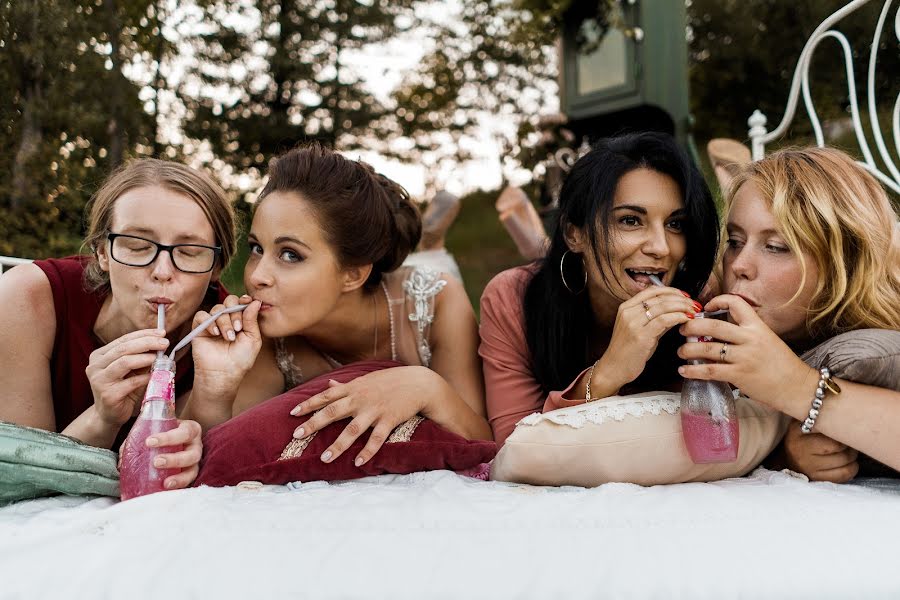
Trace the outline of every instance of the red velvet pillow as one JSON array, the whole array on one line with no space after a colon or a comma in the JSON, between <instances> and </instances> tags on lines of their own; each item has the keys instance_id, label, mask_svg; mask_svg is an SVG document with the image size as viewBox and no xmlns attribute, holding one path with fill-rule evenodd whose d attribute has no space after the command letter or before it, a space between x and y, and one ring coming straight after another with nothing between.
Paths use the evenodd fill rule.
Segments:
<instances>
[{"instance_id":1,"label":"red velvet pillow","mask_svg":"<svg viewBox=\"0 0 900 600\"><path fill-rule=\"evenodd\" d=\"M298 403L326 389L329 378L344 383L369 372L399 365L392 361L367 361L352 364L315 378L263 403L208 431L203 438L204 453L195 485L224 486L250 480L271 484L281 484L294 481L345 480L388 473L399 474L442 469L465 470L490 461L498 451L493 441L468 440L448 431L427 419L416 417L397 427L386 442L370 461L358 468L352 463L368 439L367 433L357 439L350 448L329 464L322 462L320 456L339 435L350 420L344 419L331 424L309 438L294 440L292 431L310 417L293 417L289 413Z\"/></svg>"}]
</instances>

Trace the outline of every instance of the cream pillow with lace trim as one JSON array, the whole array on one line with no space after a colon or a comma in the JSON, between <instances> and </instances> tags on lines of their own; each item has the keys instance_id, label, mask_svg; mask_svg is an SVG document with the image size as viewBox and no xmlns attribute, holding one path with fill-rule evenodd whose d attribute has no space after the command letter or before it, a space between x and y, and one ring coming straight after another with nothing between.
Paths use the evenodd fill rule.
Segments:
<instances>
[{"instance_id":1,"label":"cream pillow with lace trim","mask_svg":"<svg viewBox=\"0 0 900 600\"><path fill-rule=\"evenodd\" d=\"M659 391L625 396L619 396L544 413L535 413L521 420L500 450L492 465L491 478L495 480L554 486L569 485L591 487L610 482L625 482L647 485L716 480L745 475L758 466L780 441L786 429L789 418L745 397L735 400L740 424L739 452L736 462L698 465L692 462L682 439L679 394Z\"/></svg>"}]
</instances>

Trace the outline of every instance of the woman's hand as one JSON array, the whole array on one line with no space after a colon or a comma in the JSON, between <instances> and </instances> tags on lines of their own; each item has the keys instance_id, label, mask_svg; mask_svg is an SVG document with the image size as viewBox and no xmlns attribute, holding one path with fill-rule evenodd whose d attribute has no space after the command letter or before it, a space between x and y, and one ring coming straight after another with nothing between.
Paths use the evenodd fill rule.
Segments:
<instances>
[{"instance_id":1,"label":"woman's hand","mask_svg":"<svg viewBox=\"0 0 900 600\"><path fill-rule=\"evenodd\" d=\"M637 378L643 371L647 362L656 350L661 337L672 327L688 322L703 307L679 290L669 287L652 287L642 291L620 305L607 349L597 364L594 373L595 382L590 383L595 391L601 389L610 394ZM597 397L604 397L599 394L591 394Z\"/></svg>"},{"instance_id":2,"label":"woman's hand","mask_svg":"<svg viewBox=\"0 0 900 600\"><path fill-rule=\"evenodd\" d=\"M799 414L790 414L788 407L797 404L794 395L808 393L810 400L816 387L818 373L802 361L760 318L749 304L741 298L733 295L721 295L709 302L705 308L709 311L728 309L732 322L709 319L697 319L683 325L680 330L684 336L713 337L715 341L689 342L680 347L678 353L681 358L688 360L704 359L707 364L681 366L679 371L685 378L726 381L739 388L743 394L797 418Z\"/></svg>"},{"instance_id":3,"label":"woman's hand","mask_svg":"<svg viewBox=\"0 0 900 600\"><path fill-rule=\"evenodd\" d=\"M196 479L199 469L199 464L202 454L202 435L201 426L196 421L188 420L180 420L177 428L148 437L145 442L148 447L160 447L183 446L183 450L169 454L161 454L154 458L153 467L172 469L177 468L183 469L180 473L167 477L163 484L166 489L175 489L186 488Z\"/></svg>"},{"instance_id":4,"label":"woman's hand","mask_svg":"<svg viewBox=\"0 0 900 600\"><path fill-rule=\"evenodd\" d=\"M846 483L855 477L859 469L858 452L848 446L819 433L802 434L800 421L792 421L783 441L783 454L787 468L805 475L812 481L827 481L835 483Z\"/></svg>"},{"instance_id":5,"label":"woman's hand","mask_svg":"<svg viewBox=\"0 0 900 600\"><path fill-rule=\"evenodd\" d=\"M355 459L356 466L360 466L372 458L396 427L427 408L421 391L435 385L431 378L440 376L424 367L394 367L365 374L345 384L330 380L329 388L299 404L291 411L291 415L301 416L317 412L294 432L294 438L307 437L335 421L350 417L351 421L321 457L324 462L331 462L349 448L355 440L369 429L373 430L365 446Z\"/></svg>"},{"instance_id":6,"label":"woman's hand","mask_svg":"<svg viewBox=\"0 0 900 600\"><path fill-rule=\"evenodd\" d=\"M157 351L165 350L169 344L164 330L147 329L135 331L120 337L91 353L85 372L90 383L94 399L94 411L105 427L116 430L137 412L150 377L149 369L155 360Z\"/></svg>"},{"instance_id":7,"label":"woman's hand","mask_svg":"<svg viewBox=\"0 0 900 600\"><path fill-rule=\"evenodd\" d=\"M197 378L220 385L225 382L235 387L254 364L262 344L257 319L261 303L246 296L239 297L231 295L225 299L224 303L214 306L210 312L200 311L196 313L192 326L196 327L213 314L223 309L242 304L249 305L244 311L222 315L192 341L195 371Z\"/></svg>"}]
</instances>

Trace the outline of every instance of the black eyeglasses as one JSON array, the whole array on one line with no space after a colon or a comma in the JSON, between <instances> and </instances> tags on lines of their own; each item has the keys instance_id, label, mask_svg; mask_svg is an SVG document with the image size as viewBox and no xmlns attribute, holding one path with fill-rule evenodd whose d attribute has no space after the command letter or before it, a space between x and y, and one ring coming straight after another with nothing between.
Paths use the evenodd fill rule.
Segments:
<instances>
[{"instance_id":1,"label":"black eyeglasses","mask_svg":"<svg viewBox=\"0 0 900 600\"><path fill-rule=\"evenodd\" d=\"M221 252L221 247L195 244L186 244L164 245L152 240L136 236L113 233L108 233L107 238L110 243L110 255L115 261L128 266L141 267L152 264L162 251L168 252L176 269L183 272L196 274L209 272L214 268L217 257Z\"/></svg>"}]
</instances>

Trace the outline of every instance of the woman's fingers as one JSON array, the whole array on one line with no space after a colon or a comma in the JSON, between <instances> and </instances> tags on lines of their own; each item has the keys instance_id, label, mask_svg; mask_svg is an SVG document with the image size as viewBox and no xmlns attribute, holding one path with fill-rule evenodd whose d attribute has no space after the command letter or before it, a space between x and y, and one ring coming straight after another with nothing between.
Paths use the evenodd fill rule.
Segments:
<instances>
[{"instance_id":1,"label":"woman's fingers","mask_svg":"<svg viewBox=\"0 0 900 600\"><path fill-rule=\"evenodd\" d=\"M740 346L717 340L688 342L679 347L677 353L679 357L685 360L702 360L731 363L738 362L738 357L740 354Z\"/></svg>"},{"instance_id":2,"label":"woman's fingers","mask_svg":"<svg viewBox=\"0 0 900 600\"><path fill-rule=\"evenodd\" d=\"M164 337L165 332L161 330L142 330L116 340L105 346L94 351L89 358L90 367L105 368L116 359L129 354L138 354L162 350L168 347L169 341Z\"/></svg>"},{"instance_id":3,"label":"woman's fingers","mask_svg":"<svg viewBox=\"0 0 900 600\"><path fill-rule=\"evenodd\" d=\"M637 307L639 310L643 311L644 315L648 322L659 316L670 313L674 313L685 314L690 320L701 308L699 304L682 297L678 298L669 297L671 298L655 298L645 302ZM643 307L646 303L646 308Z\"/></svg>"},{"instance_id":4,"label":"woman's fingers","mask_svg":"<svg viewBox=\"0 0 900 600\"><path fill-rule=\"evenodd\" d=\"M346 385L338 383L334 380L329 380L329 388L311 397L297 405L290 413L293 416L302 416L311 413L324 407L348 395L349 391Z\"/></svg>"},{"instance_id":5,"label":"woman's fingers","mask_svg":"<svg viewBox=\"0 0 900 600\"><path fill-rule=\"evenodd\" d=\"M834 455L836 460L830 460L811 475L809 479L821 481L827 481L835 483L845 483L851 480L858 474L859 466L855 456L851 460L847 460L843 453L839 455Z\"/></svg>"},{"instance_id":6,"label":"woman's fingers","mask_svg":"<svg viewBox=\"0 0 900 600\"><path fill-rule=\"evenodd\" d=\"M258 323L258 316L262 303L259 301L251 301L246 309L240 313L235 313L242 316L241 323L241 330L256 340L261 340L261 336Z\"/></svg>"},{"instance_id":7,"label":"woman's fingers","mask_svg":"<svg viewBox=\"0 0 900 600\"><path fill-rule=\"evenodd\" d=\"M118 338L98 349L94 352L99 356L105 355L117 349L123 344L130 342L137 339L146 337L153 338L162 338L166 334L165 330L157 329L144 329L131 332Z\"/></svg>"},{"instance_id":8,"label":"woman's fingers","mask_svg":"<svg viewBox=\"0 0 900 600\"><path fill-rule=\"evenodd\" d=\"M205 311L201 310L195 314L192 324L192 329L197 327L211 316L211 314ZM200 335L208 334L213 337L220 336L220 331L216 324L212 322Z\"/></svg>"},{"instance_id":9,"label":"woman's fingers","mask_svg":"<svg viewBox=\"0 0 900 600\"><path fill-rule=\"evenodd\" d=\"M388 438L392 431L391 427L383 423L379 423L372 432L365 446L355 459L354 464L358 467L367 462L378 452Z\"/></svg>"},{"instance_id":10,"label":"woman's fingers","mask_svg":"<svg viewBox=\"0 0 900 600\"><path fill-rule=\"evenodd\" d=\"M164 483L165 488L169 490L180 489L184 489L191 485L196 478L199 471L199 466L195 463L192 467L183 470L178 474L167 477Z\"/></svg>"},{"instance_id":11,"label":"woman's fingers","mask_svg":"<svg viewBox=\"0 0 900 600\"><path fill-rule=\"evenodd\" d=\"M195 446L200 446L199 440L202 434L202 430L200 426L196 421L190 420L182 420L176 428L165 432L161 432L147 438L146 443L147 447L165 447L187 445L191 444ZM199 450L197 458L199 461Z\"/></svg>"},{"instance_id":12,"label":"woman's fingers","mask_svg":"<svg viewBox=\"0 0 900 600\"><path fill-rule=\"evenodd\" d=\"M326 463L331 462L341 455L348 448L369 428L372 422L371 419L363 415L358 415L347 425L335 441L325 450L321 456L321 460Z\"/></svg>"},{"instance_id":13,"label":"woman's fingers","mask_svg":"<svg viewBox=\"0 0 900 600\"><path fill-rule=\"evenodd\" d=\"M104 370L103 375L103 379L109 381L116 381L124 379L127 375L133 371L138 371L151 367L157 356L152 353L144 353L121 356L108 365Z\"/></svg>"},{"instance_id":14,"label":"woman's fingers","mask_svg":"<svg viewBox=\"0 0 900 600\"><path fill-rule=\"evenodd\" d=\"M293 437L299 439L311 435L333 422L351 415L350 397L345 397L328 404L319 410L302 425L295 429Z\"/></svg>"},{"instance_id":15,"label":"woman's fingers","mask_svg":"<svg viewBox=\"0 0 900 600\"><path fill-rule=\"evenodd\" d=\"M738 296L726 294L715 297L705 305L706 311L711 312L724 309L728 310L730 319L735 323L739 325L746 324L760 320L752 306L745 300Z\"/></svg>"}]
</instances>

